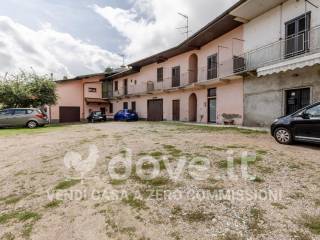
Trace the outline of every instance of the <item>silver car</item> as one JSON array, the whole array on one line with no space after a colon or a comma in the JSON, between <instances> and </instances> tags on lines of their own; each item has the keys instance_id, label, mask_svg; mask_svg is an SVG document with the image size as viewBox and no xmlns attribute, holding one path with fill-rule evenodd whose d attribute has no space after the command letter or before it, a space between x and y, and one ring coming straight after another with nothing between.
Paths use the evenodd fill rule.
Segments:
<instances>
[{"instance_id":1,"label":"silver car","mask_svg":"<svg viewBox=\"0 0 320 240\"><path fill-rule=\"evenodd\" d=\"M32 108L11 108L13 109L8 109L0 110L0 127L19 127L21 126L31 128L35 128L39 126L43 126L49 123L47 117L41 110Z\"/></svg>"}]
</instances>

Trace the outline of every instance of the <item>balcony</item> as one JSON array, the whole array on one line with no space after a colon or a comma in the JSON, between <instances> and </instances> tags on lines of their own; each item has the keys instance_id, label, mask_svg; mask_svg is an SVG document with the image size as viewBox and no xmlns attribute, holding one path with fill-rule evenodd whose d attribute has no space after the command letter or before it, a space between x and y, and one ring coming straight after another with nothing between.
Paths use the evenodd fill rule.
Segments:
<instances>
[{"instance_id":1,"label":"balcony","mask_svg":"<svg viewBox=\"0 0 320 240\"><path fill-rule=\"evenodd\" d=\"M320 52L320 26L313 28L309 31L303 32L299 34L289 38L284 39L262 47L251 51L237 57L237 62L235 71L239 72L243 72L254 71L260 68L262 68L277 64L288 62L290 60L301 58L306 56Z\"/></svg>"}]
</instances>

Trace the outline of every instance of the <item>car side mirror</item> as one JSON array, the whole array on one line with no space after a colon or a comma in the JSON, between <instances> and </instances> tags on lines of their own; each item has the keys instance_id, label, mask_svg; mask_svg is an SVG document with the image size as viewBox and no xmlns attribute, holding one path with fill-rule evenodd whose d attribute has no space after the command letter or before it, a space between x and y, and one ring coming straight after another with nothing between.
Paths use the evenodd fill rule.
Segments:
<instances>
[{"instance_id":1,"label":"car side mirror","mask_svg":"<svg viewBox=\"0 0 320 240\"><path fill-rule=\"evenodd\" d=\"M301 114L301 117L304 119L310 119L310 114L305 111Z\"/></svg>"}]
</instances>

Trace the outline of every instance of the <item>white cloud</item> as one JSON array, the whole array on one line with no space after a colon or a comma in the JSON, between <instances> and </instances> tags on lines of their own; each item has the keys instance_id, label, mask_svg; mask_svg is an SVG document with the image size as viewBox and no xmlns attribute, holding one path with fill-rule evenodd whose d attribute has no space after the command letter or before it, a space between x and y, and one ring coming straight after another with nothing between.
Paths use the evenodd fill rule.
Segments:
<instances>
[{"instance_id":1,"label":"white cloud","mask_svg":"<svg viewBox=\"0 0 320 240\"><path fill-rule=\"evenodd\" d=\"M72 76L102 71L108 66L119 66L122 62L121 57L116 54L110 52L103 49L98 46L92 45L75 38L67 33L63 33L53 30L50 24L43 24L40 30L34 30L14 21L7 17L0 16L0 73L10 72L14 72L20 69L28 70L32 67L36 72L43 73L54 73L56 78L60 78L65 75Z\"/></svg>"},{"instance_id":2,"label":"white cloud","mask_svg":"<svg viewBox=\"0 0 320 240\"><path fill-rule=\"evenodd\" d=\"M123 47L123 51L127 56L130 61L135 60L166 49L173 46L182 41L185 37L177 29L185 24L184 19L176 13L181 12L190 16L190 23L193 33L212 20L238 0L196 0L198 1L190 0L131 0L133 7L129 10L117 8L113 8L109 6L101 7L96 5L92 6L94 10L103 17L121 34L128 40L126 45Z\"/></svg>"}]
</instances>

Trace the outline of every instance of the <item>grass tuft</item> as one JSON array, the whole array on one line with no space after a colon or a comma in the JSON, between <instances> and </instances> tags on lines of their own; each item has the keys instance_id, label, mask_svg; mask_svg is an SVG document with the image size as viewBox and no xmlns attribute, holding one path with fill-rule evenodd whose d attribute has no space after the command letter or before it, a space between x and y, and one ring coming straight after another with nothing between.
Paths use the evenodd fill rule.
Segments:
<instances>
[{"instance_id":1,"label":"grass tuft","mask_svg":"<svg viewBox=\"0 0 320 240\"><path fill-rule=\"evenodd\" d=\"M59 206L59 205L63 203L63 201L59 200L54 200L50 202L43 207L48 208L55 208Z\"/></svg>"},{"instance_id":2,"label":"grass tuft","mask_svg":"<svg viewBox=\"0 0 320 240\"><path fill-rule=\"evenodd\" d=\"M127 198L122 199L122 202L126 204L127 204L133 208L140 210L143 209L147 209L146 203L144 201L137 198L132 194L129 194L127 197Z\"/></svg>"},{"instance_id":3,"label":"grass tuft","mask_svg":"<svg viewBox=\"0 0 320 240\"><path fill-rule=\"evenodd\" d=\"M69 180L66 180L61 182L56 185L54 189L57 190L63 190L68 189L76 185L81 182L81 180L73 179Z\"/></svg>"},{"instance_id":4,"label":"grass tuft","mask_svg":"<svg viewBox=\"0 0 320 240\"><path fill-rule=\"evenodd\" d=\"M303 215L301 221L304 226L310 230L313 234L320 235L320 215L317 216Z\"/></svg>"}]
</instances>

